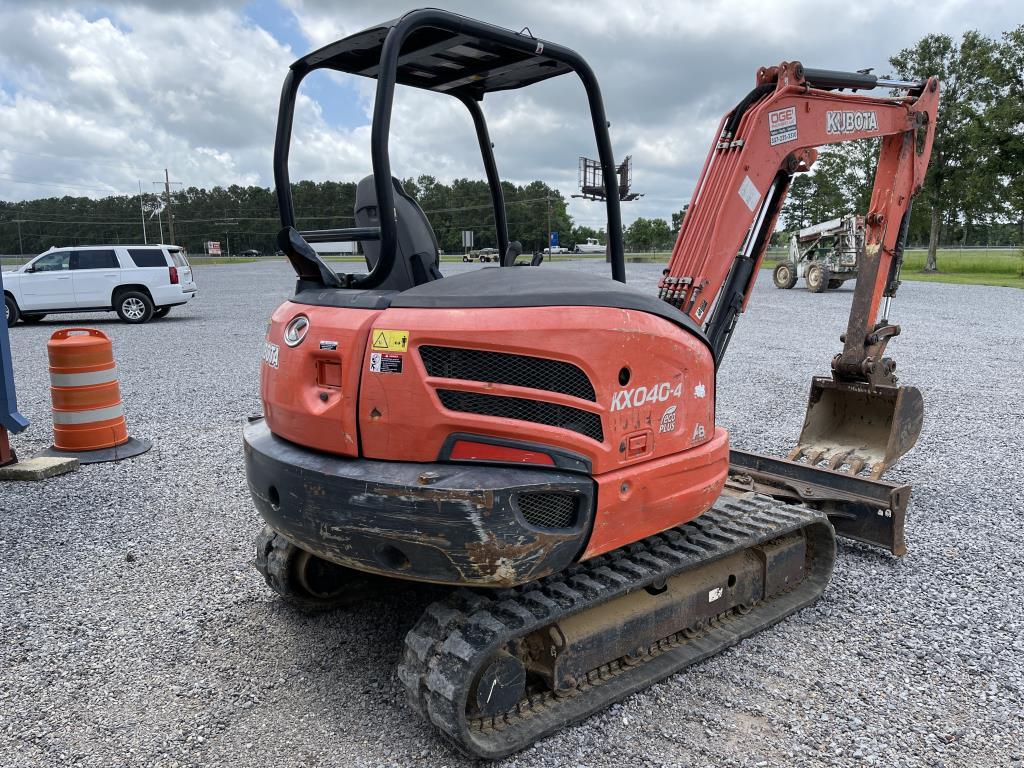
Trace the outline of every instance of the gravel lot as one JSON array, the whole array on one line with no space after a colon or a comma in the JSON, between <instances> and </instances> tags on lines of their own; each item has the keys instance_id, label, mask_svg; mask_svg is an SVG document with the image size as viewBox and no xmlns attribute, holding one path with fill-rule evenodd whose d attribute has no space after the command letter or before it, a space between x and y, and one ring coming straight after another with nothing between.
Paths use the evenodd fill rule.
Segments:
<instances>
[{"instance_id":1,"label":"gravel lot","mask_svg":"<svg viewBox=\"0 0 1024 768\"><path fill-rule=\"evenodd\" d=\"M274 599L252 567L252 540L260 524L247 495L239 437L244 417L260 411L257 364L267 317L295 284L287 264L197 267L200 298L161 321L129 328L108 314L76 318L112 336L132 434L153 439L153 451L134 460L93 466L49 482L0 484L0 766L468 766L409 712L393 672L405 633L438 590L412 590L356 611L312 618L291 613ZM778 626L502 763L508 766L1015 766L1024 762L1024 488L1018 455L1024 436L1020 375L1024 368L1024 293L1012 289L907 282L892 314L906 332L890 346L908 382L923 389L927 416L921 442L890 476L914 484L907 534L910 554L899 560L857 545L842 544L834 581L820 602ZM719 416L739 447L784 454L799 432L811 375L826 373L843 327L851 289L819 295L775 289L765 272L719 376ZM34 424L13 442L23 456L49 445L50 433L45 341L68 317L11 332L21 410ZM629 265L630 280L653 288L661 266ZM605 269L593 262L569 265L579 269Z\"/></svg>"}]
</instances>

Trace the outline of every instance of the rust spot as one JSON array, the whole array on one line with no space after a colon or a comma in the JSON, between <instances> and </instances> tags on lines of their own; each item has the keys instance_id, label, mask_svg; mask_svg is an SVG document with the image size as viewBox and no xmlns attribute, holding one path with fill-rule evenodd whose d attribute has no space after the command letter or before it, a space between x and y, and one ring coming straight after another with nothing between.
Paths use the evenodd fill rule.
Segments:
<instances>
[{"instance_id":1,"label":"rust spot","mask_svg":"<svg viewBox=\"0 0 1024 768\"><path fill-rule=\"evenodd\" d=\"M526 579L540 578L546 573L533 573L534 564L538 561L545 559L550 551L563 541L565 537L537 532L530 537L523 537L514 542L500 540L490 531L483 531L482 540L467 542L465 548L470 563L480 576L496 586L510 586L520 583Z\"/></svg>"},{"instance_id":2,"label":"rust spot","mask_svg":"<svg viewBox=\"0 0 1024 768\"><path fill-rule=\"evenodd\" d=\"M319 497L324 498L327 494L325 488L321 485L314 483L306 483L305 486L306 493L310 496Z\"/></svg>"}]
</instances>

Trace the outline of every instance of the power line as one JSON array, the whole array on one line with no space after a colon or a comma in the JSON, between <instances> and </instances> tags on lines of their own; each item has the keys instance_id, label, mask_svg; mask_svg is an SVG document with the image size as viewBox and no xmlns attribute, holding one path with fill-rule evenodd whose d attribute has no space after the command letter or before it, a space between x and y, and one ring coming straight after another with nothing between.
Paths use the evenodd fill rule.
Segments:
<instances>
[{"instance_id":1,"label":"power line","mask_svg":"<svg viewBox=\"0 0 1024 768\"><path fill-rule=\"evenodd\" d=\"M145 168L141 168L123 164L111 163L96 160L90 157L66 155L61 155L33 152L4 148L1 152L8 152L21 155L50 159L65 160L84 162L89 164L122 169L123 170L129 170L135 173L140 171L151 172L158 172L163 169Z\"/></svg>"},{"instance_id":2,"label":"power line","mask_svg":"<svg viewBox=\"0 0 1024 768\"><path fill-rule=\"evenodd\" d=\"M213 223L222 221L228 218L238 221L266 221L278 219L276 215L261 217L236 216L231 212L226 211L225 215L211 218L200 218L188 219L179 217L175 219L180 223ZM19 220L41 223L66 224L107 224L116 225L121 224L134 226L138 223L133 220L116 220L94 221L63 219L31 219L18 216ZM492 209L491 203L484 204L424 210L424 214L453 213L476 210ZM337 214L316 216L296 216L296 220L326 220L337 219L349 221L354 220L354 216ZM506 201L506 206L547 201L547 197ZM0 223L11 222L15 219L0 219ZM76 214L81 217L100 214Z\"/></svg>"},{"instance_id":3,"label":"power line","mask_svg":"<svg viewBox=\"0 0 1024 768\"><path fill-rule=\"evenodd\" d=\"M87 189L105 192L109 194L113 191L111 187L100 188L83 185L67 185L38 182L20 178L12 175L0 172L0 177L12 183L19 183L38 186L78 190L79 189Z\"/></svg>"}]
</instances>

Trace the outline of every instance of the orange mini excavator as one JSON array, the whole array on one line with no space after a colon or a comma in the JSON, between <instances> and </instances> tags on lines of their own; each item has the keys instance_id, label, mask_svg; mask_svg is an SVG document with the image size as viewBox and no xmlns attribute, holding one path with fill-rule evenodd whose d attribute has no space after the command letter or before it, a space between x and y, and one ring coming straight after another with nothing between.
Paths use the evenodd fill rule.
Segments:
<instances>
[{"instance_id":1,"label":"orange mini excavator","mask_svg":"<svg viewBox=\"0 0 1024 768\"><path fill-rule=\"evenodd\" d=\"M878 476L918 439L923 409L918 390L898 386L885 346L900 330L886 319L897 286L911 203L929 164L939 91L937 81L904 82L785 63L758 70L754 89L724 116L656 296L626 286L615 158L594 72L578 54L562 46L439 10L419 10L340 40L296 61L286 75L273 160L281 221L279 244L299 276L294 297L274 310L266 339L260 388L266 416L252 419L243 436L251 496L267 525L257 542L256 565L272 588L301 609L322 610L351 605L403 580L453 586L451 596L430 606L409 634L398 673L413 706L459 749L486 759L506 755L757 632L818 599L831 576L838 534L901 552L908 487L885 483ZM871 137L881 141L863 256L842 348L826 377L814 378L804 432L788 460L735 451L715 419L716 371L747 301L792 176L812 167L818 146ZM481 105L488 93L524 87L574 72L586 92L604 178L611 279L576 270L515 264L499 177ZM490 190L502 264L442 278L432 225L392 172L387 143L396 84L450 95L466 106L475 128ZM294 106L302 78L320 67L377 79L370 149L373 173L357 185L354 228L299 232L290 191L288 157ZM366 257L366 274L338 274L322 261L309 243L358 240Z\"/></svg>"}]
</instances>

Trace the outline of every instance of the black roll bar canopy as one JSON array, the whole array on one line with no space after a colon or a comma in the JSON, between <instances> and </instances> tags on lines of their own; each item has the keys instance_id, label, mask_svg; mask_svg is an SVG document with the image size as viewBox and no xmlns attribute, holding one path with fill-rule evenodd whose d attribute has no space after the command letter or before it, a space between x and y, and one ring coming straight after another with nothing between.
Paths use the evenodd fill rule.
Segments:
<instances>
[{"instance_id":1,"label":"black roll bar canopy","mask_svg":"<svg viewBox=\"0 0 1024 768\"><path fill-rule=\"evenodd\" d=\"M332 286L370 289L379 286L390 273L395 261L398 234L395 216L382 214L395 209L388 144L395 84L450 94L466 106L473 120L492 198L499 252L504 254L508 246L507 219L497 166L480 102L487 92L517 89L575 71L587 93L606 193L609 250L613 279L625 283L625 274L617 177L602 98L595 75L584 59L571 49L532 37L527 30L519 33L438 9L418 9L394 20L364 30L308 54L291 65L282 89L274 154L274 175L282 229L278 241L301 279ZM297 233L288 166L294 107L299 86L304 77L316 69L328 69L377 79L371 134L371 160L381 226ZM379 259L366 275L339 277L322 262L307 242L381 240Z\"/></svg>"}]
</instances>

